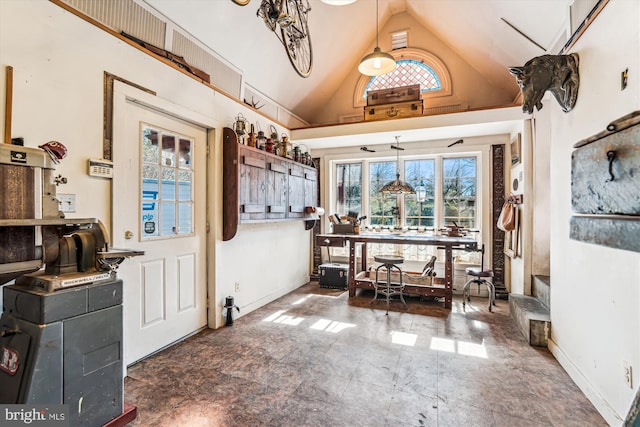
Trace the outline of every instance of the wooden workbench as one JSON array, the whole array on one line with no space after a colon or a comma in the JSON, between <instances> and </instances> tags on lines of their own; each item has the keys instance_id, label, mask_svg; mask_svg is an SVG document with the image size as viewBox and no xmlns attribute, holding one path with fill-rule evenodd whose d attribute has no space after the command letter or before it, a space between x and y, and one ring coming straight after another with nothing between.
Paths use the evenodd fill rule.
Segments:
<instances>
[{"instance_id":1,"label":"wooden workbench","mask_svg":"<svg viewBox=\"0 0 640 427\"><path fill-rule=\"evenodd\" d=\"M405 284L405 293L412 294L427 295L445 298L445 307L450 309L452 305L453 277L453 249L468 249L475 248L477 243L474 238L465 236L459 237L418 235L412 234L373 233L369 234L320 234L316 236L316 245L338 247L349 246L349 276L348 281L349 297L355 296L356 288L362 288L373 289L372 280L368 278L366 274L356 275L356 245L362 245L360 271L367 271L367 243L388 243L402 245L430 245L435 246L445 251L445 272L444 283L438 286L436 281L433 286L428 286Z\"/></svg>"}]
</instances>

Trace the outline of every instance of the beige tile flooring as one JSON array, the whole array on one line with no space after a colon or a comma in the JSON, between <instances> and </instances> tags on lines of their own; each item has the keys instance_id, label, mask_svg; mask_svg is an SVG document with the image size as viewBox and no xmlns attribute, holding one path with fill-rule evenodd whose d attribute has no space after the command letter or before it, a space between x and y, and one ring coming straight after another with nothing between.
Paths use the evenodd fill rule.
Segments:
<instances>
[{"instance_id":1,"label":"beige tile flooring","mask_svg":"<svg viewBox=\"0 0 640 427\"><path fill-rule=\"evenodd\" d=\"M363 291L349 300L347 292L320 288L316 281L311 283L253 312L236 319L234 325L215 330L206 330L129 368L125 384L125 401L137 406L139 416L131 425L148 426L348 426L580 426L604 426L608 425L547 350L529 346L511 319L507 301L498 301L493 313L488 312L485 299L473 298L464 311L459 297L454 297L452 310L445 310L442 303L408 298L409 309L393 301L389 315L385 315L385 302L377 301L370 305L372 293ZM241 304L241 293L235 299Z\"/></svg>"}]
</instances>

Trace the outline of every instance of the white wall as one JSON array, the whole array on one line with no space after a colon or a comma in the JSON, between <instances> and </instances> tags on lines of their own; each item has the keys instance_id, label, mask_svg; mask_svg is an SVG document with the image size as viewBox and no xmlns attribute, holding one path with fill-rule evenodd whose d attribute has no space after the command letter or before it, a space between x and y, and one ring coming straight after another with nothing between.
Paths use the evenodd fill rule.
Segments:
<instances>
[{"instance_id":1,"label":"white wall","mask_svg":"<svg viewBox=\"0 0 640 427\"><path fill-rule=\"evenodd\" d=\"M544 109L537 113L539 120L534 122L534 141L532 173L534 185L532 194L534 211L532 229L532 275L550 275L550 269L550 190L551 186L550 179L550 131L548 117L551 109Z\"/></svg>"},{"instance_id":2,"label":"white wall","mask_svg":"<svg viewBox=\"0 0 640 427\"><path fill-rule=\"evenodd\" d=\"M530 148L532 144L529 132L525 132L529 121L524 121L517 131L511 134L505 144L505 191L507 196L511 194L518 195L523 194L523 203L517 206L519 213L519 231L517 255L512 258L505 255L505 285L510 293L521 295L527 294L527 283L525 270L527 266L526 260L530 252L529 246L530 232L529 222L533 213L531 208L533 204L530 198L531 191L527 191L532 185L529 173L531 166ZM511 144L518 136L520 140L520 162L515 165L511 164L512 153ZM518 188L514 191L513 182L518 179Z\"/></svg>"},{"instance_id":3,"label":"white wall","mask_svg":"<svg viewBox=\"0 0 640 427\"><path fill-rule=\"evenodd\" d=\"M87 176L87 158L102 158L103 122L103 80L105 71L155 91L158 96L206 116L214 122L209 175L209 218L212 225L210 248L215 257L210 263L209 297L217 313L209 317L209 325L214 328L223 324L222 308L225 296L234 295L236 281L242 285L236 299L242 315L307 282L310 253L310 232L305 231L303 221L287 224L241 227L234 241L224 242L220 240L222 225L222 127L231 125L240 111L251 123L259 120L263 130L269 130L267 119L156 60L46 0L1 0L0 5L0 61L1 71L0 99L5 100L5 68L10 64L14 69L12 137L25 137L25 145L33 147L50 140L58 140L68 148L69 154L55 171L68 178L68 184L58 188L58 192L76 194L77 212L69 217L96 217L109 225L112 209L119 209L117 194L111 206L111 181ZM283 267L278 274L264 275L265 260L279 253L265 247L265 243L282 242ZM0 107L1 125L4 129L4 101ZM278 126L278 133L289 131Z\"/></svg>"},{"instance_id":4,"label":"white wall","mask_svg":"<svg viewBox=\"0 0 640 427\"><path fill-rule=\"evenodd\" d=\"M640 366L640 254L571 240L569 236L569 221L571 216L570 161L573 143L604 130L608 122L640 108L640 3L635 0L611 0L571 50L579 55L580 88L575 108L570 113L563 113L555 100L544 101L544 109L550 109L549 115L540 114L541 129L549 125L551 138L551 193L550 260L552 286L551 290L552 352L610 424L619 425L626 415L635 392L624 383L623 360L632 365L634 390L638 390ZM629 68L629 84L626 90L620 91L620 72Z\"/></svg>"}]
</instances>

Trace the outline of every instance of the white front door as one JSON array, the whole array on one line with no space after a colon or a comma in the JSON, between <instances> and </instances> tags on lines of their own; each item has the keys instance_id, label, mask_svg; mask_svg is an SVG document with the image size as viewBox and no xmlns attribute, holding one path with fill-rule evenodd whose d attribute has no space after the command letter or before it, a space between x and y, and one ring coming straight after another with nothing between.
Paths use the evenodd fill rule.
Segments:
<instances>
[{"instance_id":1,"label":"white front door","mask_svg":"<svg viewBox=\"0 0 640 427\"><path fill-rule=\"evenodd\" d=\"M113 160L114 164L112 214L113 228L112 233L113 247L145 251L144 256L133 257L122 263L117 273L124 283L124 361L129 365L205 326L207 322L206 301L206 203L207 131L198 126L135 102L114 90Z\"/></svg>"}]
</instances>

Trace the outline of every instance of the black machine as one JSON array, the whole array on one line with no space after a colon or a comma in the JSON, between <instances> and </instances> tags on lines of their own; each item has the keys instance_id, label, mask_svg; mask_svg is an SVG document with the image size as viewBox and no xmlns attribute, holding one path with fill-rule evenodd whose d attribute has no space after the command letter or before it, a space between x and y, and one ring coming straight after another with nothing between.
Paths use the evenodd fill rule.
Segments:
<instances>
[{"instance_id":1,"label":"black machine","mask_svg":"<svg viewBox=\"0 0 640 427\"><path fill-rule=\"evenodd\" d=\"M0 143L0 184L3 190L0 194L0 285L16 281L3 287L3 302L0 331L0 404L67 404L70 426L100 426L123 414L123 334L122 281L116 277L117 266L127 257L143 254L139 252L108 249L108 233L97 219L66 219L58 210L56 187L61 181L61 176L55 177L52 159L44 150Z\"/></svg>"}]
</instances>

